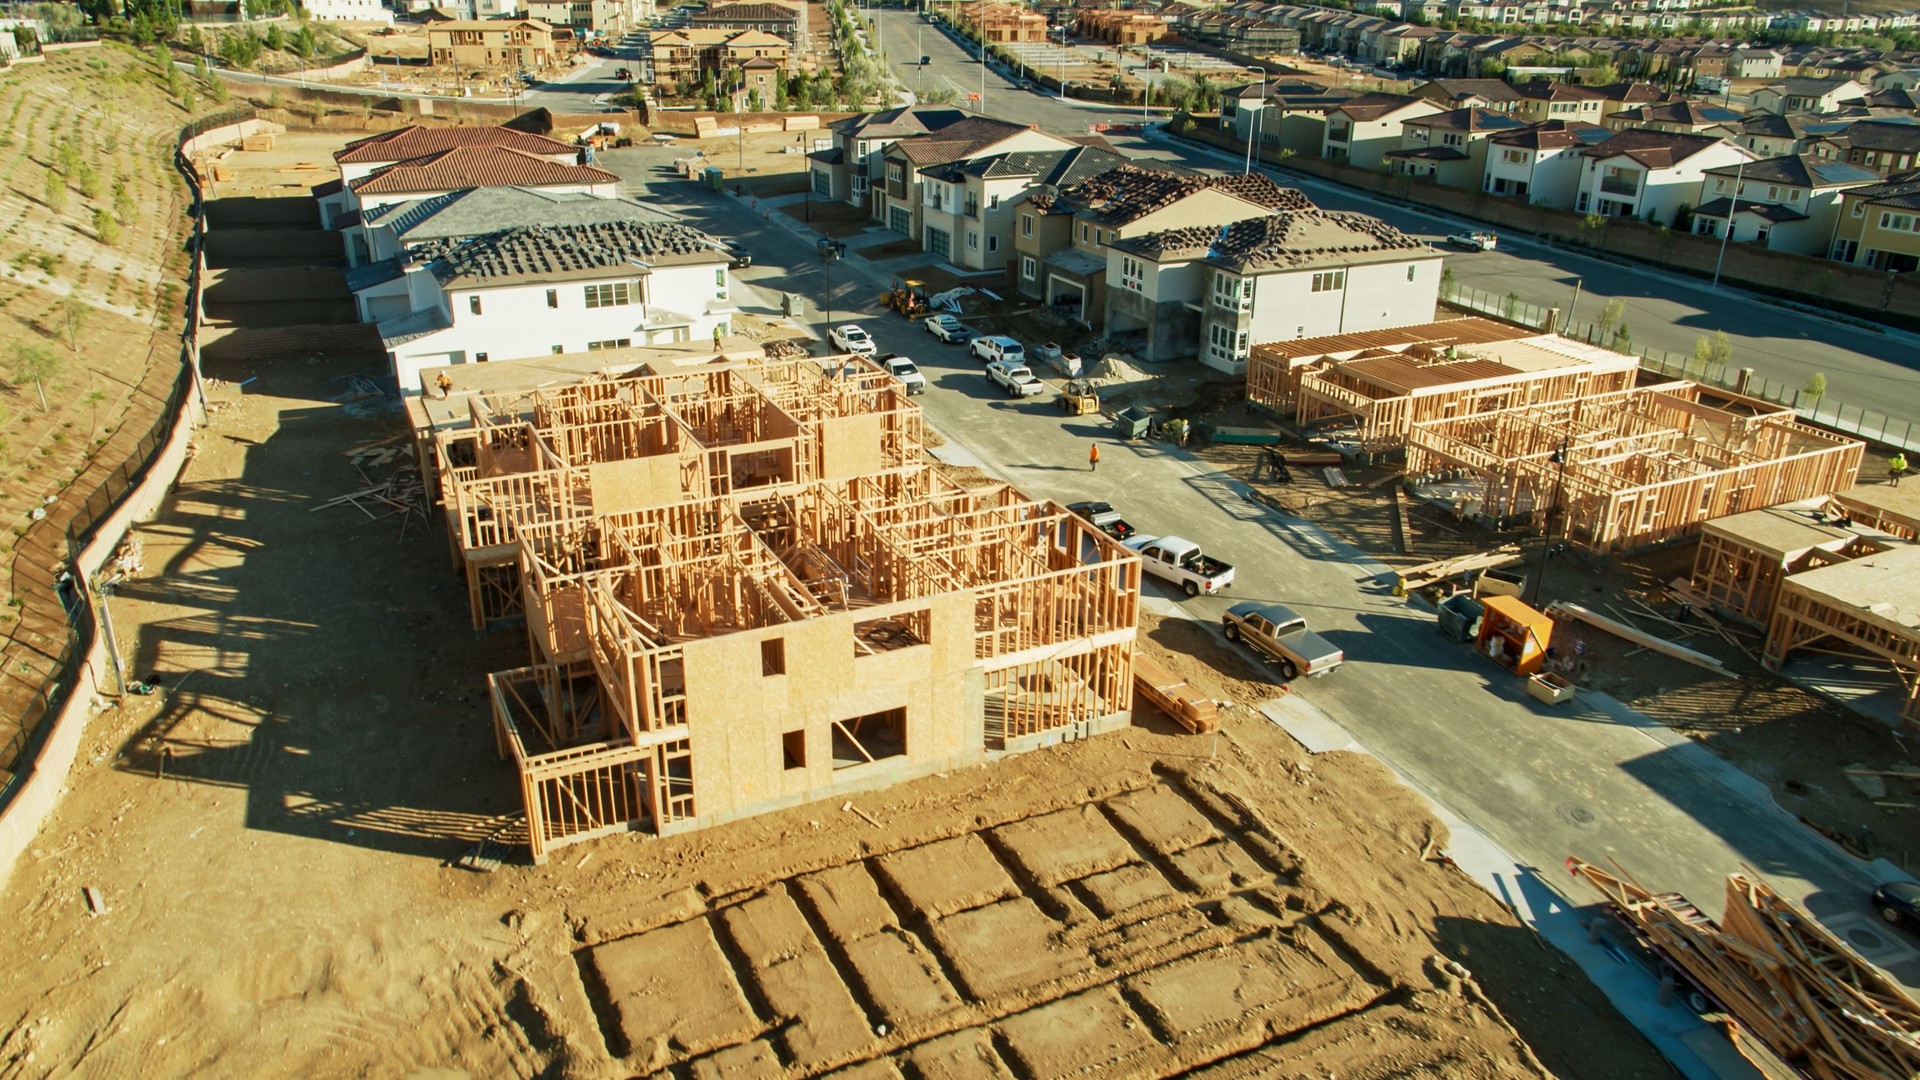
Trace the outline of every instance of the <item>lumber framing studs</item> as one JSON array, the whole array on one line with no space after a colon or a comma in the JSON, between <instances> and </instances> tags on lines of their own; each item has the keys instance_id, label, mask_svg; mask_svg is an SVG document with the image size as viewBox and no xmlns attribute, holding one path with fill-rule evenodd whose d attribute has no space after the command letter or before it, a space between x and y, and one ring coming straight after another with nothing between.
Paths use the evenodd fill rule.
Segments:
<instances>
[{"instance_id":1,"label":"lumber framing studs","mask_svg":"<svg viewBox=\"0 0 1920 1080\"><path fill-rule=\"evenodd\" d=\"M531 663L489 677L496 746L519 776L533 855L619 830L672 833L1120 728L1129 721L1140 579L1138 558L1056 504L1036 502L1005 485L963 490L922 462L920 413L886 374L852 359L731 364L474 399L467 427L433 434L434 461L456 564L468 577L476 626L523 616Z\"/></svg>"}]
</instances>

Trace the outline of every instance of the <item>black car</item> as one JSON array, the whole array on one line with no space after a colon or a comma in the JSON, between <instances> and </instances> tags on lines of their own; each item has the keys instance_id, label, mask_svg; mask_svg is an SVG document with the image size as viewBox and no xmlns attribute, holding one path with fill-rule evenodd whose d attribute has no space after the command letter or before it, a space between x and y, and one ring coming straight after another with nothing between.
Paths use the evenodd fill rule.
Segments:
<instances>
[{"instance_id":1,"label":"black car","mask_svg":"<svg viewBox=\"0 0 1920 1080\"><path fill-rule=\"evenodd\" d=\"M742 269L751 265L751 255L738 241L721 241L721 247L729 257L731 269Z\"/></svg>"},{"instance_id":2,"label":"black car","mask_svg":"<svg viewBox=\"0 0 1920 1080\"><path fill-rule=\"evenodd\" d=\"M1897 881L1879 884L1872 893L1872 901L1881 918L1890 925L1899 925L1920 933L1920 885L1912 882Z\"/></svg>"}]
</instances>

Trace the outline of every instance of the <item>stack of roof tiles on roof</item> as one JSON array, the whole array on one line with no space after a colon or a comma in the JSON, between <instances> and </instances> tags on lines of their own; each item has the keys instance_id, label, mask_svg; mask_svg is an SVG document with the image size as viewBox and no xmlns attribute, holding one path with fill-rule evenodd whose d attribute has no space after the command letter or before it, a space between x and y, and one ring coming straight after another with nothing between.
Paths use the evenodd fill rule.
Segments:
<instances>
[{"instance_id":1,"label":"stack of roof tiles on roof","mask_svg":"<svg viewBox=\"0 0 1920 1080\"><path fill-rule=\"evenodd\" d=\"M604 276L607 270L631 266L636 272L658 264L724 262L727 257L718 250L718 241L700 231L680 224L621 221L573 226L520 226L464 241L430 245L421 252L435 257L430 269L441 283L499 284Z\"/></svg>"},{"instance_id":2,"label":"stack of roof tiles on roof","mask_svg":"<svg viewBox=\"0 0 1920 1080\"><path fill-rule=\"evenodd\" d=\"M458 147L385 166L347 184L358 194L400 194L418 192L439 192L473 187L506 186L538 187L571 184L596 185L617 184L618 175L592 166L561 164L524 151L494 146Z\"/></svg>"},{"instance_id":3,"label":"stack of roof tiles on roof","mask_svg":"<svg viewBox=\"0 0 1920 1080\"><path fill-rule=\"evenodd\" d=\"M1273 214L1222 226L1197 226L1163 231L1114 242L1114 248L1160 258L1194 257L1236 268L1254 267L1292 269L1400 260L1417 253L1432 253L1426 242L1410 237L1380 220L1364 214L1308 209Z\"/></svg>"}]
</instances>

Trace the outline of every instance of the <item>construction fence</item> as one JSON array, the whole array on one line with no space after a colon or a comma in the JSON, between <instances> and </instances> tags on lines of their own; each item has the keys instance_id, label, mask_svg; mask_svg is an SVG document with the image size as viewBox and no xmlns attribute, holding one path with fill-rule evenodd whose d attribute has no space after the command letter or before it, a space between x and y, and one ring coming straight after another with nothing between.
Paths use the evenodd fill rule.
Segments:
<instances>
[{"instance_id":1,"label":"construction fence","mask_svg":"<svg viewBox=\"0 0 1920 1080\"><path fill-rule=\"evenodd\" d=\"M1734 361L1719 364L1687 355L1676 357L1664 351L1656 358L1649 349L1637 350L1644 371L1732 391L1790 407L1806 422L1886 447L1920 452L1920 425L1867 408L1809 394L1805 386L1757 377ZM1560 314L1559 309L1526 303L1513 294L1501 295L1451 283L1440 297L1449 306L1548 331ZM1617 329L1585 323L1559 326L1560 333L1596 346L1614 347ZM1634 352L1630 345L1619 351Z\"/></svg>"}]
</instances>

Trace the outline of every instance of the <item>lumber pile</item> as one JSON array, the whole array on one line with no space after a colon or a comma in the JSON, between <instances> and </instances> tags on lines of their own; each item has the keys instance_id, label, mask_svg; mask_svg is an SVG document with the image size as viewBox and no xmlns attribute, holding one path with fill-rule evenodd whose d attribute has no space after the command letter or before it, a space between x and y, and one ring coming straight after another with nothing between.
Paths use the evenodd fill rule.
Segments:
<instances>
[{"instance_id":1,"label":"lumber pile","mask_svg":"<svg viewBox=\"0 0 1920 1080\"><path fill-rule=\"evenodd\" d=\"M329 499L311 508L310 513L350 504L371 519L376 520L399 514L418 513L424 521L428 511L422 479L416 466L404 466L385 481Z\"/></svg>"},{"instance_id":2,"label":"lumber pile","mask_svg":"<svg viewBox=\"0 0 1920 1080\"><path fill-rule=\"evenodd\" d=\"M1629 878L1569 857L1568 871L1593 883L1642 940L1725 1008L1741 1026L1783 1060L1803 1066L1805 1072L1822 1080L1882 1080L1920 1076L1920 1006L1897 984L1763 884L1742 874L1728 875L1723 924L1716 924L1678 893L1654 894Z\"/></svg>"},{"instance_id":3,"label":"lumber pile","mask_svg":"<svg viewBox=\"0 0 1920 1080\"><path fill-rule=\"evenodd\" d=\"M1547 607L1546 614L1556 619L1572 619L1593 626L1652 651L1675 658L1725 677L1735 677L1735 673L1729 670L1716 658L1638 629L1626 622L1606 617L1579 604L1563 601L1556 601ZM1653 616L1676 626L1680 625L1656 614Z\"/></svg>"},{"instance_id":4,"label":"lumber pile","mask_svg":"<svg viewBox=\"0 0 1920 1080\"><path fill-rule=\"evenodd\" d=\"M1133 667L1134 682L1139 693L1192 733L1207 733L1219 729L1218 704L1144 653L1136 652Z\"/></svg>"},{"instance_id":5,"label":"lumber pile","mask_svg":"<svg viewBox=\"0 0 1920 1080\"><path fill-rule=\"evenodd\" d=\"M1453 578L1473 571L1503 567L1521 561L1522 553L1517 545L1508 544L1489 551L1432 561L1398 571L1398 591L1402 593L1412 592L1437 582Z\"/></svg>"}]
</instances>

